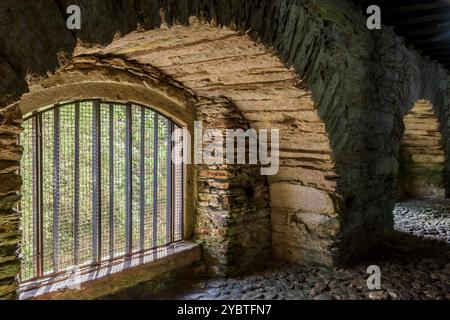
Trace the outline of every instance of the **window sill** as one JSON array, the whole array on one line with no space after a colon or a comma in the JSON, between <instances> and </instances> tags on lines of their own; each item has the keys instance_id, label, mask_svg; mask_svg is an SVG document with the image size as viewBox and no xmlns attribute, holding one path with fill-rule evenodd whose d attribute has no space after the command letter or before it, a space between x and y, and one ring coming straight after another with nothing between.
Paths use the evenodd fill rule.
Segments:
<instances>
[{"instance_id":1,"label":"window sill","mask_svg":"<svg viewBox=\"0 0 450 320\"><path fill-rule=\"evenodd\" d=\"M190 242L183 241L183 242L176 243L140 254L120 259L109 263L105 263L95 267L91 267L72 274L66 274L55 277L41 279L37 281L22 283L19 289L19 295L21 300L28 299L96 299L136 285L139 283L155 279L164 273L180 268L185 267L201 259L201 252L198 245Z\"/></svg>"}]
</instances>

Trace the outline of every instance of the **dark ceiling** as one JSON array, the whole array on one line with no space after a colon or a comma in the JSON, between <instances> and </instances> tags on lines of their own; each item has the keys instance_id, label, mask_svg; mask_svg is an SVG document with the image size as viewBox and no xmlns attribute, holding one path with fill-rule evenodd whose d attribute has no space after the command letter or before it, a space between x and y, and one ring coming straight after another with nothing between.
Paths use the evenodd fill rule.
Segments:
<instances>
[{"instance_id":1,"label":"dark ceiling","mask_svg":"<svg viewBox=\"0 0 450 320\"><path fill-rule=\"evenodd\" d=\"M413 45L418 50L422 51L423 55L429 56L433 60L435 60L450 69L450 0L389 0L385 1L381 0L379 1L367 1L366 4L376 4L381 7L382 19L383 24L394 27L394 31L398 34L406 38L409 43Z\"/></svg>"}]
</instances>

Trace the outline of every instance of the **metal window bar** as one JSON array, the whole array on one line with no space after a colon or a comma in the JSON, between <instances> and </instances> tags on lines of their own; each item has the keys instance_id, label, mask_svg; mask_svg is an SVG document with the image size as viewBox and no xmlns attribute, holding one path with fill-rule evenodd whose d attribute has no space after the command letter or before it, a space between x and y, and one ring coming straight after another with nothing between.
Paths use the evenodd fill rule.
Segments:
<instances>
[{"instance_id":1,"label":"metal window bar","mask_svg":"<svg viewBox=\"0 0 450 320\"><path fill-rule=\"evenodd\" d=\"M37 244L39 261L38 268L38 272L39 276L44 276L44 263L43 259L44 255L43 230L44 226L43 215L44 200L43 199L43 169L42 165L43 161L43 144L42 121L42 116L40 113L37 117L38 121L38 126L37 130L38 134L37 140L38 156L37 164L38 162L38 170L37 181L39 196L38 195L39 200L37 222L37 231L38 239Z\"/></svg>"},{"instance_id":2,"label":"metal window bar","mask_svg":"<svg viewBox=\"0 0 450 320\"><path fill-rule=\"evenodd\" d=\"M73 225L74 243L73 252L74 250L74 265L78 265L79 261L79 226L80 204L80 190L79 186L80 180L80 103L76 101L75 108L75 114L74 119L75 123L74 142L74 202L73 206L74 212L73 217L74 221Z\"/></svg>"},{"instance_id":3,"label":"metal window bar","mask_svg":"<svg viewBox=\"0 0 450 320\"><path fill-rule=\"evenodd\" d=\"M114 157L114 150L115 152L114 143L114 105L109 103L109 157L110 169L109 173L110 177L109 193L110 191L109 206L109 233L110 241L109 245L110 259L114 259L114 199Z\"/></svg>"},{"instance_id":4,"label":"metal window bar","mask_svg":"<svg viewBox=\"0 0 450 320\"><path fill-rule=\"evenodd\" d=\"M174 237L172 241L179 241L183 240L184 235L183 224L184 224L183 217L183 207L184 209L183 196L184 191L183 189L184 183L184 179L183 164L179 162L183 159L183 154L184 150L181 148L181 152L174 155L174 160L176 160L173 164L173 184L172 188L173 196L173 205L172 207L174 211L173 218L173 227ZM180 127L175 124L173 124L177 131L174 131L174 135L173 139L178 143L183 143L183 133Z\"/></svg>"},{"instance_id":5,"label":"metal window bar","mask_svg":"<svg viewBox=\"0 0 450 320\"><path fill-rule=\"evenodd\" d=\"M185 180L185 175L184 170L185 172L185 166L182 164L180 168L181 174L180 173L181 177L180 197L181 201L180 210L179 214L181 215L180 218L180 231L179 229L180 239L178 240L184 240L184 222L185 224L184 215L184 203L185 205L184 199L185 185L184 178ZM183 154L185 151L183 148ZM184 154L181 155L184 157Z\"/></svg>"},{"instance_id":6,"label":"metal window bar","mask_svg":"<svg viewBox=\"0 0 450 320\"><path fill-rule=\"evenodd\" d=\"M185 175L184 171L185 169L183 163L180 167L181 184L180 189L180 209L179 207L180 212L178 214L180 215L179 220L180 218L179 232L180 238L176 240L184 240L184 222L185 224L184 215L184 206L185 202L184 202L185 182L184 183ZM181 156L184 157L184 155Z\"/></svg>"},{"instance_id":7,"label":"metal window bar","mask_svg":"<svg viewBox=\"0 0 450 320\"><path fill-rule=\"evenodd\" d=\"M166 162L166 177L167 181L166 190L166 242L168 243L172 242L173 236L173 220L174 222L173 215L173 193L172 187L173 183L172 178L173 174L173 169L171 156L172 146L172 141L173 123L170 121L168 121L167 126L167 131Z\"/></svg>"},{"instance_id":8,"label":"metal window bar","mask_svg":"<svg viewBox=\"0 0 450 320\"><path fill-rule=\"evenodd\" d=\"M101 261L101 159L100 155L101 145L101 132L100 109L99 101L94 101L93 105L92 130L93 137L92 152L93 165L92 176L93 198L93 202L92 206L93 210L93 234L92 241L93 263L97 263Z\"/></svg>"},{"instance_id":9,"label":"metal window bar","mask_svg":"<svg viewBox=\"0 0 450 320\"><path fill-rule=\"evenodd\" d=\"M60 158L60 129L59 108L55 108L53 111L53 143L54 147L53 158L53 227L52 231L53 239L53 272L58 272L59 268L59 252L60 246L59 223L59 208L60 210L59 196L60 188L59 190L60 176L59 172Z\"/></svg>"},{"instance_id":10,"label":"metal window bar","mask_svg":"<svg viewBox=\"0 0 450 320\"><path fill-rule=\"evenodd\" d=\"M36 271L33 273L38 277L43 277L43 250L42 235L43 223L42 219L43 203L42 195L43 185L43 176L41 162L42 164L42 134L41 130L42 126L42 119L41 114L36 114L32 119L33 141L32 145L33 159L33 193L35 197L36 205L33 209L34 220L35 224L34 227L35 247Z\"/></svg>"},{"instance_id":11,"label":"metal window bar","mask_svg":"<svg viewBox=\"0 0 450 320\"><path fill-rule=\"evenodd\" d=\"M140 250L145 250L145 145L146 147L145 140L145 127L146 129L145 122L146 124L145 115L145 108L140 109L141 113L140 140L140 233L139 231L140 237Z\"/></svg>"},{"instance_id":12,"label":"metal window bar","mask_svg":"<svg viewBox=\"0 0 450 320\"><path fill-rule=\"evenodd\" d=\"M152 226L153 227L152 234L152 246L157 248L158 232L157 224L158 220L158 162L159 137L159 115L155 113L154 118L154 135L153 148L154 152L153 159L153 206L152 219L153 217Z\"/></svg>"},{"instance_id":13,"label":"metal window bar","mask_svg":"<svg viewBox=\"0 0 450 320\"><path fill-rule=\"evenodd\" d=\"M82 252L92 254L92 265L102 262L101 247L108 248L110 261L117 257L115 241L116 236L114 196L117 190L115 182L116 172L114 162L125 161L125 228L126 254L132 254L132 187L133 181L132 168L132 155L133 137L138 137L139 159L140 185L139 192L139 244L140 251L150 250L164 244L182 240L184 227L183 215L184 197L184 165L178 165L176 170L171 155L173 146L172 137L173 130L179 126L151 109L147 119L144 107L133 109L131 104L121 105L125 119L124 138L117 144L115 133L115 123L122 120L115 118L116 112L120 112L113 103L109 103L108 136L109 182L109 222L108 219L109 244L102 243L101 213L101 110L100 101L89 100L83 107L92 104L92 128L87 129L85 120L82 130L80 101L64 105L65 108L73 108L74 129L68 137L61 126L60 106L56 105L40 112L35 112L29 118L32 122L31 129L32 167L31 182L34 205L30 214L33 216L33 245L35 254L32 274L34 278L53 275L64 272L67 265L60 264L61 259L72 261L75 266L86 261L81 259ZM53 153L48 159L53 159L52 171L46 171L45 175L50 175L52 183L52 214L44 214L44 204L43 195L51 190L44 190L43 154L46 150L43 139L43 131L48 129L43 124L42 114L51 111L53 117L45 121L52 121L51 139L44 141L52 145ZM80 227L86 213L81 211L80 170L92 173L92 219L91 236L84 234L87 230ZM60 211L68 208L72 213L73 240L72 257L59 257L67 250L61 251L61 247ZM61 197L60 189L65 170L73 170L73 201L68 206ZM145 218L147 208L145 203L147 189L153 192L149 194L152 199L151 230L151 242L146 245ZM61 154L62 136L66 142L73 141L73 166L68 166L60 161L67 161L67 154ZM51 245L48 250L54 251L44 258L44 222L47 226L49 219L52 230ZM165 196L166 217L158 222L158 194ZM92 140L92 162L82 154L81 141ZM166 159L166 178L162 181L158 181L158 158ZM146 163L151 164L153 185L151 189L145 178ZM160 146L160 130L167 123L166 147ZM92 250L88 250L81 243L80 238L92 237ZM124 158L116 159L116 149L123 142L125 146ZM158 228L163 228L166 237L165 242L158 242ZM133 136L133 119L138 119L141 123ZM146 142L146 131L153 128L153 139ZM146 124L153 117L153 126L149 128ZM140 112L140 117L134 117L133 112ZM82 167L87 164L92 167L87 169ZM50 258L52 263L47 270ZM92 137L85 136L88 131ZM165 184L166 190L160 190ZM167 153L159 155L159 151ZM151 152L145 152L149 147Z\"/></svg>"},{"instance_id":14,"label":"metal window bar","mask_svg":"<svg viewBox=\"0 0 450 320\"><path fill-rule=\"evenodd\" d=\"M132 250L132 108L129 103L126 107L126 139L125 143L126 155L125 163L126 177L126 227L126 254L131 254Z\"/></svg>"}]
</instances>

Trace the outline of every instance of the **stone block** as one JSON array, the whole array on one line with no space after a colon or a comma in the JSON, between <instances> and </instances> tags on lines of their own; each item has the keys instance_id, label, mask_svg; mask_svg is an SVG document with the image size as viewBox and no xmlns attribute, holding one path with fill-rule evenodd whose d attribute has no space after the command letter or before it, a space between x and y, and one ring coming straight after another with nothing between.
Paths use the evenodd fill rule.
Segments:
<instances>
[{"instance_id":1,"label":"stone block","mask_svg":"<svg viewBox=\"0 0 450 320\"><path fill-rule=\"evenodd\" d=\"M19 170L19 165L20 165L19 161L0 161L0 174L11 173L15 172Z\"/></svg>"},{"instance_id":2,"label":"stone block","mask_svg":"<svg viewBox=\"0 0 450 320\"><path fill-rule=\"evenodd\" d=\"M22 180L21 176L15 173L11 173L7 174L0 174L0 196L4 196L9 194L13 192L18 192L20 189L22 184Z\"/></svg>"},{"instance_id":3,"label":"stone block","mask_svg":"<svg viewBox=\"0 0 450 320\"><path fill-rule=\"evenodd\" d=\"M386 175L397 174L399 169L399 165L397 159L394 157L385 157L378 160L377 160L375 168L375 174L380 175Z\"/></svg>"},{"instance_id":4,"label":"stone block","mask_svg":"<svg viewBox=\"0 0 450 320\"><path fill-rule=\"evenodd\" d=\"M4 196L0 196L0 210L6 210L12 208L19 202L21 198L21 194L17 193L11 193Z\"/></svg>"},{"instance_id":5,"label":"stone block","mask_svg":"<svg viewBox=\"0 0 450 320\"><path fill-rule=\"evenodd\" d=\"M324 191L315 188L302 186L303 185L288 183L278 182L270 184L270 194L272 207L284 208L295 211L329 214L334 214L336 210L332 199L329 194Z\"/></svg>"}]
</instances>

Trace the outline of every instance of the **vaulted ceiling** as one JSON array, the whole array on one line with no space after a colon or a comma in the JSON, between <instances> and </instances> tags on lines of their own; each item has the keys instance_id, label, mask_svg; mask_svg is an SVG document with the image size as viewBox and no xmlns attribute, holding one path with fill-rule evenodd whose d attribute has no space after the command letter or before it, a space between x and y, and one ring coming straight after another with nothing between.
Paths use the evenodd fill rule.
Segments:
<instances>
[{"instance_id":1,"label":"vaulted ceiling","mask_svg":"<svg viewBox=\"0 0 450 320\"><path fill-rule=\"evenodd\" d=\"M438 62L450 69L450 0L380 0L376 1L368 1L367 4L378 4L381 8L383 24L394 27L394 31L398 34L406 38L408 42L425 55Z\"/></svg>"}]
</instances>

